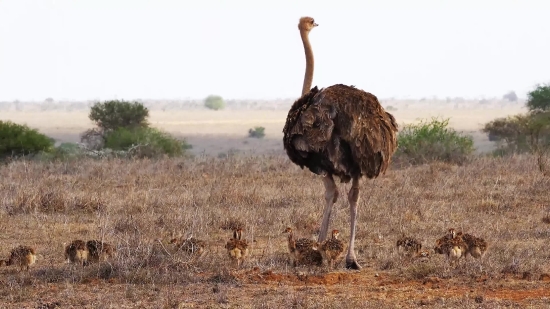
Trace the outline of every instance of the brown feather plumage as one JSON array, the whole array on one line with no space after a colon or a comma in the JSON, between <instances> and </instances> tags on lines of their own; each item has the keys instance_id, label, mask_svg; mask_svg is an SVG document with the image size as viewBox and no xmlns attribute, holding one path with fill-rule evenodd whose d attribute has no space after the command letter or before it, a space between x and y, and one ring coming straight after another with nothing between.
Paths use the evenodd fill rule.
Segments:
<instances>
[{"instance_id":1,"label":"brown feather plumage","mask_svg":"<svg viewBox=\"0 0 550 309\"><path fill-rule=\"evenodd\" d=\"M369 178L374 178L385 172L397 147L397 136L398 126L392 114L386 112L380 104L376 96L352 86L338 84L319 90L315 87L296 101L290 109L283 132L284 136L284 147L291 161L303 168L304 166L314 173L319 175L330 174L338 176L344 182L349 182L350 178L365 176Z\"/></svg>"}]
</instances>

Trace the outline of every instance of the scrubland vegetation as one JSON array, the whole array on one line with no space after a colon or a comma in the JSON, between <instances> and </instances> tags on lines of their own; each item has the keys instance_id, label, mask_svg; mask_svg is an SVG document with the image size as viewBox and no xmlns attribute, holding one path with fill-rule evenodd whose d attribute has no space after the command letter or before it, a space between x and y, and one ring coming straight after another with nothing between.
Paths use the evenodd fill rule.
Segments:
<instances>
[{"instance_id":1,"label":"scrubland vegetation","mask_svg":"<svg viewBox=\"0 0 550 309\"><path fill-rule=\"evenodd\" d=\"M334 271L315 266L293 268L288 262L287 245L283 230L290 225L299 237L316 238L324 204L322 183L319 177L292 164L286 156L228 156L222 158L186 155L187 144L147 124L147 112L136 103L126 102L128 110L141 111L130 125L107 126L103 121L85 136L96 138L95 148L85 149L73 143L54 147L40 136L38 148L1 147L3 161L0 167L0 258L6 258L10 249L20 244L34 246L41 256L28 274L13 267L0 267L0 303L5 307L74 306L89 308L118 307L187 308L339 308L346 307L377 308L455 307L459 308L548 307L550 273L548 252L550 220L550 184L547 149L548 131L547 110L538 105L526 115L496 120L486 125L484 131L499 143L498 152L474 156L472 138L448 127L448 119L435 118L401 128L398 151L388 172L376 180L364 180L361 185L356 246L361 272L343 270L343 262ZM450 267L445 257L431 252L429 259L408 258L397 253L396 240L404 234L418 238L426 250L432 249L435 241L451 227L484 238L490 246L483 259L462 259L457 267ZM106 262L83 267L65 264L62 245L74 239L101 239L117 247L117 255ZM242 227L251 249L251 257L238 269L231 264L224 247L234 227ZM200 260L174 249L167 241L176 235L197 237L207 243L206 253ZM347 202L343 193L335 206L331 228L341 229L341 239L347 239L349 222ZM36 137L39 132L1 121L0 132L26 132ZM93 156L107 147L112 148L112 155ZM347 192L350 184L339 184L340 192Z\"/></svg>"}]
</instances>

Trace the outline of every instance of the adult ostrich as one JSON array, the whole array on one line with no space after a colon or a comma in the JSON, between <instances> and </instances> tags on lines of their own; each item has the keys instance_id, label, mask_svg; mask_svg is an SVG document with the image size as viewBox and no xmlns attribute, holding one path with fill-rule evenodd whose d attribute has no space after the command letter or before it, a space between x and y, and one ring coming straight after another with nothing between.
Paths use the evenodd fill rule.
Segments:
<instances>
[{"instance_id":1,"label":"adult ostrich","mask_svg":"<svg viewBox=\"0 0 550 309\"><path fill-rule=\"evenodd\" d=\"M326 239L332 208L339 195L333 176L338 176L342 182L347 183L351 180L352 184L348 197L350 208L350 236L345 268L362 269L357 262L354 247L356 227L357 205L359 197L359 183L362 176L372 179L385 172L397 147L396 135L398 130L395 118L384 110L374 95L351 86L338 84L319 90L316 86L311 90L314 68L314 59L308 36L310 31L317 25L312 17L301 17L298 26L304 47L306 59L306 69L301 98L295 101L288 114L283 131L284 135L283 141L285 150L291 161L303 168L304 166L314 173L323 176L326 204L323 215L318 241L322 242Z\"/></svg>"}]
</instances>

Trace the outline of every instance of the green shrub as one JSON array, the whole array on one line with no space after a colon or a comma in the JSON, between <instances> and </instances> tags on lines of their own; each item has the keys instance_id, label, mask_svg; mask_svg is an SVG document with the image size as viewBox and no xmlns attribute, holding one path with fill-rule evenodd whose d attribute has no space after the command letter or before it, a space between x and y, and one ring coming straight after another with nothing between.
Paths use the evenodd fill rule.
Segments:
<instances>
[{"instance_id":1,"label":"green shrub","mask_svg":"<svg viewBox=\"0 0 550 309\"><path fill-rule=\"evenodd\" d=\"M204 102L205 107L210 108L208 109L219 110L225 108L225 103L222 97L220 96L215 95L211 95L207 97Z\"/></svg>"},{"instance_id":2,"label":"green shrub","mask_svg":"<svg viewBox=\"0 0 550 309\"><path fill-rule=\"evenodd\" d=\"M248 134L249 137L254 138L263 138L265 135L265 128L263 127L256 127L253 129L249 129Z\"/></svg>"},{"instance_id":3,"label":"green shrub","mask_svg":"<svg viewBox=\"0 0 550 309\"><path fill-rule=\"evenodd\" d=\"M8 121L0 121L0 157L28 155L32 154L36 154L40 152L50 152L53 148L55 141L52 139L34 129L32 129L25 125L21 125Z\"/></svg>"},{"instance_id":4,"label":"green shrub","mask_svg":"<svg viewBox=\"0 0 550 309\"><path fill-rule=\"evenodd\" d=\"M431 121L422 120L421 123L405 125L403 129L398 135L398 148L395 156L397 161L404 160L411 164L422 164L434 161L441 161L460 164L464 162L474 150L472 137L463 135L448 127L449 119L438 120L437 118L432 118Z\"/></svg>"},{"instance_id":5,"label":"green shrub","mask_svg":"<svg viewBox=\"0 0 550 309\"><path fill-rule=\"evenodd\" d=\"M147 119L149 115L148 109L141 103L136 101L132 102L115 100L107 101L101 103L97 102L91 108L89 116L89 119L93 121L98 127L104 131L108 131L123 127L127 128L144 127L148 127Z\"/></svg>"},{"instance_id":6,"label":"green shrub","mask_svg":"<svg viewBox=\"0 0 550 309\"><path fill-rule=\"evenodd\" d=\"M184 154L186 150L191 148L191 145L187 144L185 140L179 140L173 137L169 134L160 130L153 128L119 128L115 130L107 133L105 137L105 147L115 150L129 151L131 155L139 157L156 157L165 154L169 156L180 156Z\"/></svg>"}]
</instances>

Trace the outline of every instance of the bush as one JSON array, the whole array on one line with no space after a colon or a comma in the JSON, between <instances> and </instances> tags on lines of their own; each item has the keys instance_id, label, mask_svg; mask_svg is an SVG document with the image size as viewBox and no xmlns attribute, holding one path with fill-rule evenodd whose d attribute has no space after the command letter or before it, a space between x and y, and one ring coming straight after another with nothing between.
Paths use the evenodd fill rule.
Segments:
<instances>
[{"instance_id":1,"label":"bush","mask_svg":"<svg viewBox=\"0 0 550 309\"><path fill-rule=\"evenodd\" d=\"M112 130L123 127L125 128L148 127L147 119L149 115L148 109L141 103L135 101L131 102L125 101L114 100L101 103L97 102L91 108L89 119L96 123L99 128L106 132Z\"/></svg>"},{"instance_id":2,"label":"bush","mask_svg":"<svg viewBox=\"0 0 550 309\"><path fill-rule=\"evenodd\" d=\"M225 103L222 97L220 96L215 95L211 95L207 97L204 102L205 107L210 108L208 109L219 110L225 108Z\"/></svg>"},{"instance_id":3,"label":"bush","mask_svg":"<svg viewBox=\"0 0 550 309\"><path fill-rule=\"evenodd\" d=\"M25 125L16 124L10 121L0 121L0 158L10 156L16 156L36 154L42 151L45 152L50 152L53 148L55 141L52 139L34 129L32 129Z\"/></svg>"},{"instance_id":4,"label":"bush","mask_svg":"<svg viewBox=\"0 0 550 309\"><path fill-rule=\"evenodd\" d=\"M449 119L438 120L437 118L432 118L430 122L422 121L418 124L412 124L404 126L403 130L398 135L398 148L395 156L397 161L404 160L412 164L422 164L434 161L441 161L460 164L464 162L473 151L473 139L469 136L464 136L454 130L448 127Z\"/></svg>"},{"instance_id":5,"label":"bush","mask_svg":"<svg viewBox=\"0 0 550 309\"><path fill-rule=\"evenodd\" d=\"M550 111L542 112L538 111L534 111L526 114L521 114L504 118L498 118L486 124L481 132L487 133L490 141L497 141L497 146L496 155L530 152L543 148L547 148L550 143Z\"/></svg>"},{"instance_id":6,"label":"bush","mask_svg":"<svg viewBox=\"0 0 550 309\"><path fill-rule=\"evenodd\" d=\"M169 134L160 130L153 128L119 128L106 134L105 139L105 147L115 150L129 151L131 156L144 157L156 157L165 154L169 156L180 156L184 154L186 150L191 148L191 145L187 144L185 140L179 140L173 137Z\"/></svg>"},{"instance_id":7,"label":"bush","mask_svg":"<svg viewBox=\"0 0 550 309\"><path fill-rule=\"evenodd\" d=\"M263 127L256 127L253 129L249 129L248 136L248 137L253 138L263 138L265 135L265 128Z\"/></svg>"}]
</instances>

